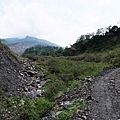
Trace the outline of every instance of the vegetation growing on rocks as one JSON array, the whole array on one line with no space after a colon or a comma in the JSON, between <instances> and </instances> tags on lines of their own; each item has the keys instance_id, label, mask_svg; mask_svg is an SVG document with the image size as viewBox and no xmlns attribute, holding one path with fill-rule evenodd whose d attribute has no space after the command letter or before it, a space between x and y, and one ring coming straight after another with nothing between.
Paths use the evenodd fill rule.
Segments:
<instances>
[{"instance_id":1,"label":"vegetation growing on rocks","mask_svg":"<svg viewBox=\"0 0 120 120\"><path fill-rule=\"evenodd\" d=\"M79 82L83 80L85 77L90 76L95 76L99 74L99 72L112 66L110 65L112 64L102 63L88 62L84 62L72 60L66 59L68 58L64 58L42 57L43 58L37 57L36 60L34 56L34 64L35 62L37 72L41 71L41 68L45 70L43 70L47 76L47 78L52 80L45 84L44 89L43 99L40 97L36 99L33 100L29 99L24 99L23 97L23 101L25 101L22 106L17 106L14 108L15 106L11 101L14 101L10 98L5 98L0 101L8 101L10 102L2 102L3 108L7 109L7 111L9 111L7 114L9 117L9 113L10 111L10 116L11 115L15 117L17 114L19 118L20 116L20 119L26 119L31 120L33 119L38 120L43 118L48 113L50 113L50 111L54 111L55 113L53 114L57 114L57 109L59 109L60 113L59 115L55 117L58 119L63 119L63 118L67 120L69 117L73 117L72 116L77 109L77 108L81 106L81 109L84 109L84 106L88 105L83 101L76 103L76 101L73 102L73 104L68 110L62 106L62 108L59 106L57 106L56 99L62 95L64 95L65 92L73 89L78 86L81 88L86 86L86 82L84 82L81 86ZM18 102L17 105L19 105L20 102L22 98L20 99L15 98L15 101L13 102ZM6 106L9 106L9 108L6 108ZM5 113L5 111L2 111L2 113ZM85 92L83 89L83 93ZM79 98L77 99L82 99L80 98Z\"/></svg>"}]
</instances>

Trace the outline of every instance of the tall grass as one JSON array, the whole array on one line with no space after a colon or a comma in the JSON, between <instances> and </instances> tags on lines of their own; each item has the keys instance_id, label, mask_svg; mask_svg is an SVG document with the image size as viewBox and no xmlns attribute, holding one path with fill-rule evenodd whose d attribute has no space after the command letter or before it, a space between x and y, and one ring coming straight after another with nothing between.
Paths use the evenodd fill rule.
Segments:
<instances>
[{"instance_id":1,"label":"tall grass","mask_svg":"<svg viewBox=\"0 0 120 120\"><path fill-rule=\"evenodd\" d=\"M57 79L60 79L66 83L70 81L75 80L79 78L80 79L82 79L87 76L94 76L98 75L99 72L112 66L111 65L111 64L100 62L99 63L93 62L87 62L75 61L63 59L57 58L52 58L50 59L45 61L45 65L47 66L48 75L52 75L51 74L55 75Z\"/></svg>"}]
</instances>

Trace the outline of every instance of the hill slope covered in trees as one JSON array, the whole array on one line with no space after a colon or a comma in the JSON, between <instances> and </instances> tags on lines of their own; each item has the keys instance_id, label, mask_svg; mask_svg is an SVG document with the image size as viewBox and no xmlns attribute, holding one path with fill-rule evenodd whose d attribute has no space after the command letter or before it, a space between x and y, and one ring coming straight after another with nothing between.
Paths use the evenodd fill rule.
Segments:
<instances>
[{"instance_id":1,"label":"hill slope covered in trees","mask_svg":"<svg viewBox=\"0 0 120 120\"><path fill-rule=\"evenodd\" d=\"M85 53L101 52L114 49L115 48L119 48L120 46L120 27L114 26L113 27L109 27L108 30L109 31L105 31L107 32L101 34L101 33L91 36L93 37L89 36L83 38L82 35L73 45L72 44L70 48L66 48L65 50L68 55L77 55L83 53L87 52Z\"/></svg>"}]
</instances>

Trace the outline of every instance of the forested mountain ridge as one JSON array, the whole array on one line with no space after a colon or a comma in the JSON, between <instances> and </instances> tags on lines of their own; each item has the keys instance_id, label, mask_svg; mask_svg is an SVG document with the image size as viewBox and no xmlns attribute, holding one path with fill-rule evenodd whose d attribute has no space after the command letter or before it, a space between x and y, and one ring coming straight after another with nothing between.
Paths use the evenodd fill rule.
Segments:
<instances>
[{"instance_id":1,"label":"forested mountain ridge","mask_svg":"<svg viewBox=\"0 0 120 120\"><path fill-rule=\"evenodd\" d=\"M48 46L43 46L40 45L26 49L23 55L23 56L28 54L32 55L45 56L62 56L63 55L63 51L64 51L62 47Z\"/></svg>"}]
</instances>

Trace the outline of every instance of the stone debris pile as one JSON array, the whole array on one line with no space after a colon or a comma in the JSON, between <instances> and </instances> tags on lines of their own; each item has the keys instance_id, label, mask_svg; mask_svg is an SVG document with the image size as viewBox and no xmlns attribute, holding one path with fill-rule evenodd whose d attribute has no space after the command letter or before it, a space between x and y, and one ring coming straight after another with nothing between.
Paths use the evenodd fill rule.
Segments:
<instances>
[{"instance_id":1,"label":"stone debris pile","mask_svg":"<svg viewBox=\"0 0 120 120\"><path fill-rule=\"evenodd\" d=\"M33 98L42 96L44 91L44 85L48 82L52 81L51 80L47 78L45 73L44 72L42 68L41 69L39 72L37 67L36 69L35 63L30 61L30 60L23 58L22 61L24 65L24 69L21 71L20 72L18 77L23 81L24 81L25 84L22 86L22 92L30 98L33 99Z\"/></svg>"}]
</instances>

